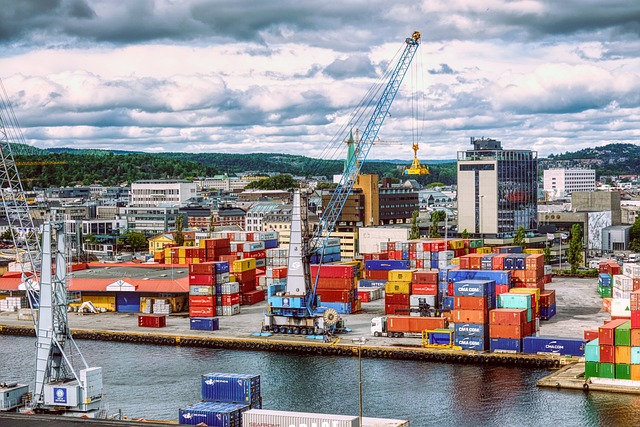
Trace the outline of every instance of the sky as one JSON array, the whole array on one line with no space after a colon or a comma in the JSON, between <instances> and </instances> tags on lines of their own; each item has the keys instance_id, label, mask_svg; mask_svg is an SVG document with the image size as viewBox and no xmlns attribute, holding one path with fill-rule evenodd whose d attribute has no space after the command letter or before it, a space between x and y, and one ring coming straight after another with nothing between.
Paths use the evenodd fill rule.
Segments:
<instances>
[{"instance_id":1,"label":"sky","mask_svg":"<svg viewBox=\"0 0 640 427\"><path fill-rule=\"evenodd\" d=\"M321 157L332 140L342 137L342 130L362 99L393 62L413 31L421 31L421 44L378 135L380 142L372 146L367 159L413 159L412 143L417 142L421 161L455 159L456 153L470 148L470 136L499 139L504 149L532 149L541 157L612 143L637 143L640 135L640 3L636 0L431 0L407 2L372 0L314 1L178 0L4 0L0 12L0 76L27 143L40 148L64 147L127 150L146 152L282 153Z\"/></svg>"}]
</instances>

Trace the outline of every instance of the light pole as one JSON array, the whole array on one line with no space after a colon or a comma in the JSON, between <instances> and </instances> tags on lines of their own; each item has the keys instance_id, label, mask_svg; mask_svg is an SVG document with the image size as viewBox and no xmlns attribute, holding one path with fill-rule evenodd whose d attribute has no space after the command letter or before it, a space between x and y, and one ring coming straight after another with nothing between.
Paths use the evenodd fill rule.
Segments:
<instances>
[{"instance_id":1,"label":"light pole","mask_svg":"<svg viewBox=\"0 0 640 427\"><path fill-rule=\"evenodd\" d=\"M363 425L363 391L362 372L361 351L362 347L368 340L364 337L357 338L353 338L352 341L353 343L358 345L358 353L359 375L359 423L360 427L364 426Z\"/></svg>"}]
</instances>

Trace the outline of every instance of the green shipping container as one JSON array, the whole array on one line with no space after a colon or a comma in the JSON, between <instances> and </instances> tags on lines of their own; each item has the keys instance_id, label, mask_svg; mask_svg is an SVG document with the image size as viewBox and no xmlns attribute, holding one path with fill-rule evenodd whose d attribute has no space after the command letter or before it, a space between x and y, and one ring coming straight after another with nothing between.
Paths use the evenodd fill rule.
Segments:
<instances>
[{"instance_id":1,"label":"green shipping container","mask_svg":"<svg viewBox=\"0 0 640 427\"><path fill-rule=\"evenodd\" d=\"M585 362L600 362L600 352L599 339L594 340L589 342L585 346Z\"/></svg>"},{"instance_id":2,"label":"green shipping container","mask_svg":"<svg viewBox=\"0 0 640 427\"><path fill-rule=\"evenodd\" d=\"M629 321L622 324L615 328L614 342L616 346L630 346L631 332L631 322Z\"/></svg>"},{"instance_id":3,"label":"green shipping container","mask_svg":"<svg viewBox=\"0 0 640 427\"><path fill-rule=\"evenodd\" d=\"M503 294L498 295L498 308L519 309L524 309L531 308L531 298L530 294L503 293Z\"/></svg>"},{"instance_id":4,"label":"green shipping container","mask_svg":"<svg viewBox=\"0 0 640 427\"><path fill-rule=\"evenodd\" d=\"M615 378L618 379L627 379L627 380L631 379L630 365L626 364L616 364L615 367Z\"/></svg>"},{"instance_id":5,"label":"green shipping container","mask_svg":"<svg viewBox=\"0 0 640 427\"><path fill-rule=\"evenodd\" d=\"M598 291L599 291L600 296L603 298L611 298L612 296L612 287L599 287Z\"/></svg>"},{"instance_id":6,"label":"green shipping container","mask_svg":"<svg viewBox=\"0 0 640 427\"><path fill-rule=\"evenodd\" d=\"M600 375L600 363L596 362L585 362L585 378L587 379L593 377L599 377Z\"/></svg>"},{"instance_id":7,"label":"green shipping container","mask_svg":"<svg viewBox=\"0 0 640 427\"><path fill-rule=\"evenodd\" d=\"M600 363L600 377L603 378L611 378L611 379L615 378L615 365L612 363Z\"/></svg>"}]
</instances>

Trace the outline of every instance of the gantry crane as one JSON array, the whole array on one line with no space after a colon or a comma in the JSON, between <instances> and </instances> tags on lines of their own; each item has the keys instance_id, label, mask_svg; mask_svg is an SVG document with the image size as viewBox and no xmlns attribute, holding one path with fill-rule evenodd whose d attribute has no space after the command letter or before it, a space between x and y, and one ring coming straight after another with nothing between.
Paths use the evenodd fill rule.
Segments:
<instances>
[{"instance_id":1,"label":"gantry crane","mask_svg":"<svg viewBox=\"0 0 640 427\"><path fill-rule=\"evenodd\" d=\"M263 328L269 331L291 333L316 333L335 323L338 319L334 312L328 311L322 316L316 315L317 299L316 293L320 270L312 282L309 263L310 253L317 253L321 261L330 236L334 229L348 197L351 192L366 158L389 111L391 105L420 43L421 34L417 31L404 41L404 49L390 74L387 82L360 137L353 141L347 160L344 171L322 215L318 226L310 238L303 234L309 234L304 224L302 216L303 210L300 190L294 192L287 278L286 289L274 298L269 299L269 310L265 317Z\"/></svg>"},{"instance_id":2,"label":"gantry crane","mask_svg":"<svg viewBox=\"0 0 640 427\"><path fill-rule=\"evenodd\" d=\"M40 244L39 233L32 218L13 154L12 146L15 142L24 143L24 139L3 85L0 81L0 153L2 160L0 171L0 190L3 208L10 226L17 257L19 248L24 248L23 260L16 259L22 268L22 277L32 311L38 310L33 317L36 334L36 374L32 401L28 405L28 409L38 412L51 412L76 415L93 418L105 416L102 406L102 370L98 367L89 367L74 341L69 330L67 312L65 238L63 223L45 221L43 225ZM56 243L51 242L55 231Z\"/></svg>"}]
</instances>

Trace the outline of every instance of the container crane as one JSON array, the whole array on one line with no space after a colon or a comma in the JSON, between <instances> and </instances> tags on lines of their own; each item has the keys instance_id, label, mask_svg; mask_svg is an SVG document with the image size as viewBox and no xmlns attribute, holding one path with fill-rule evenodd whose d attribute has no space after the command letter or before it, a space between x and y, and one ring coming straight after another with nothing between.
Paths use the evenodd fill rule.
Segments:
<instances>
[{"instance_id":1,"label":"container crane","mask_svg":"<svg viewBox=\"0 0 640 427\"><path fill-rule=\"evenodd\" d=\"M27 202L27 198L18 173L17 164L13 155L12 145L15 141L25 143L23 137L3 86L0 81L0 155L2 159L0 170L0 192L2 196L2 206L8 220L16 250L22 246L25 250L24 255L28 261L19 263L22 267L22 280L27 292L32 313L37 310L37 315L33 316L36 335L36 364L35 385L31 401L22 409L36 412L56 413L91 418L104 418L102 387L102 369L98 367L89 367L74 341L69 330L67 313L65 235L62 223L45 221L42 231L42 246ZM23 237L16 234L18 229L29 230ZM52 244L52 236L55 231L56 243Z\"/></svg>"},{"instance_id":2,"label":"container crane","mask_svg":"<svg viewBox=\"0 0 640 427\"><path fill-rule=\"evenodd\" d=\"M356 181L362 167L385 119L389 114L390 107L420 43L421 34L416 31L404 41L404 49L390 74L387 82L360 137L355 139L351 145L343 173L323 213L318 226L310 237L303 218L302 195L300 190L294 191L286 289L269 296L269 307L263 325L263 330L274 332L300 334L311 334L326 333L329 328L336 325L339 319L334 309L326 310L322 316L315 313L318 306L317 290L320 268L312 284L310 269L310 253L316 253L322 261L325 254L324 249Z\"/></svg>"}]
</instances>

